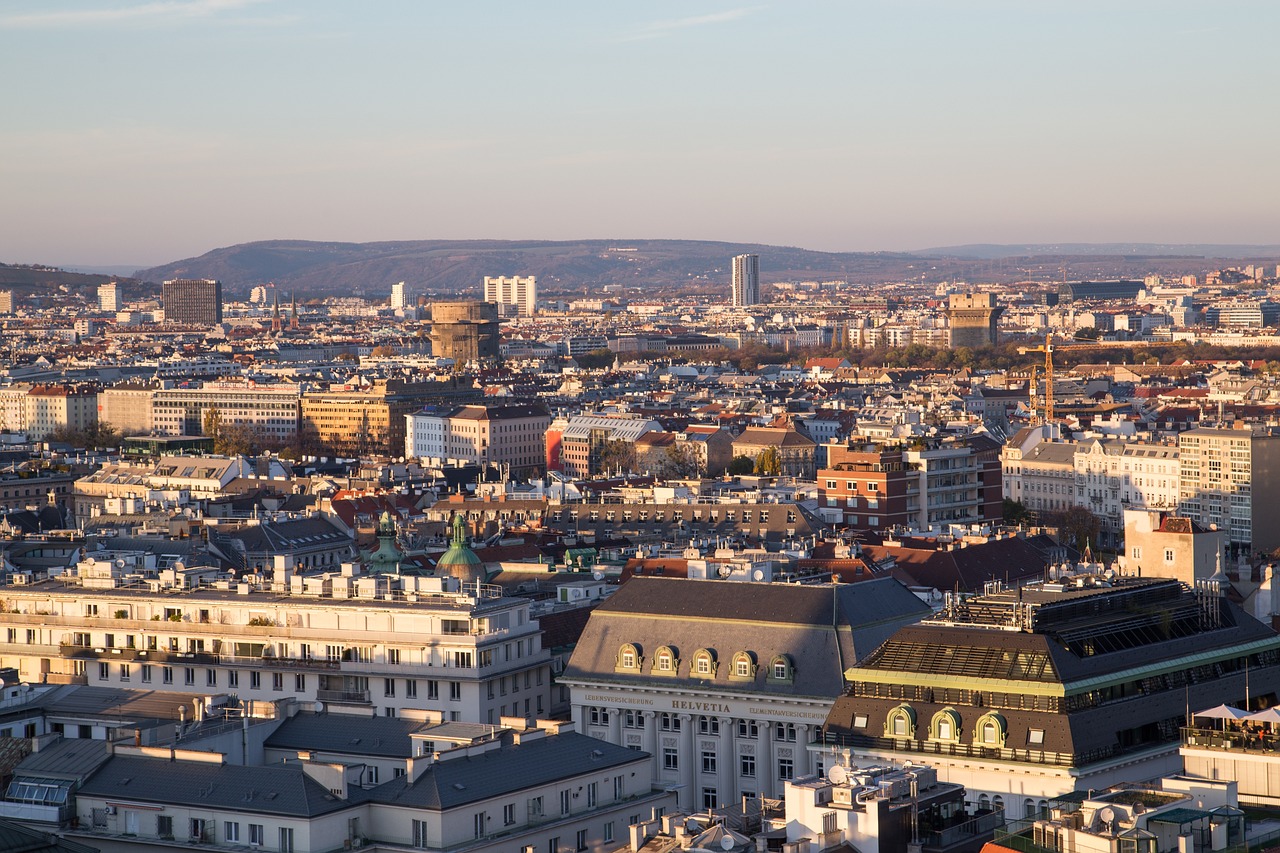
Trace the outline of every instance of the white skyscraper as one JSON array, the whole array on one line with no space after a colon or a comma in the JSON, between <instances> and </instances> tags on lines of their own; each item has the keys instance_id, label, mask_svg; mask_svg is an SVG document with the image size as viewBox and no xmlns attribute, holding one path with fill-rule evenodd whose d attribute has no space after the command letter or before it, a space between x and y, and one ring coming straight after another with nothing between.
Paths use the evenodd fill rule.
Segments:
<instances>
[{"instance_id":1,"label":"white skyscraper","mask_svg":"<svg viewBox=\"0 0 1280 853\"><path fill-rule=\"evenodd\" d=\"M484 282L484 298L486 302L496 303L500 306L514 306L514 313L520 316L533 316L536 309L536 277L532 276L494 277L486 276ZM499 308L500 313L508 313Z\"/></svg>"},{"instance_id":2,"label":"white skyscraper","mask_svg":"<svg viewBox=\"0 0 1280 853\"><path fill-rule=\"evenodd\" d=\"M390 303L393 310L403 310L411 307L412 294L405 282L402 281L392 286Z\"/></svg>"},{"instance_id":3,"label":"white skyscraper","mask_svg":"<svg viewBox=\"0 0 1280 853\"><path fill-rule=\"evenodd\" d=\"M99 311L113 313L120 311L119 286L116 282L100 284L97 291Z\"/></svg>"},{"instance_id":4,"label":"white skyscraper","mask_svg":"<svg viewBox=\"0 0 1280 853\"><path fill-rule=\"evenodd\" d=\"M759 273L758 256L754 254L745 254L733 257L732 288L732 302L734 307L743 307L757 304L760 298L759 285Z\"/></svg>"}]
</instances>

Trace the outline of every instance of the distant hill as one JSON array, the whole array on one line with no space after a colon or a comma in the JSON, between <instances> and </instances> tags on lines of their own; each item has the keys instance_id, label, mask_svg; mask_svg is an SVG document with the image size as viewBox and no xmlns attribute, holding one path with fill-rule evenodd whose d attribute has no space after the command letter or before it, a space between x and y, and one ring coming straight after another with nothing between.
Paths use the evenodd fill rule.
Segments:
<instances>
[{"instance_id":1,"label":"distant hill","mask_svg":"<svg viewBox=\"0 0 1280 853\"><path fill-rule=\"evenodd\" d=\"M99 284L116 281L122 285L122 290L127 294L138 286L134 280L103 274L84 274L50 266L38 265L12 265L0 263L0 289L10 289L20 296L43 296L62 287L74 292L94 292Z\"/></svg>"},{"instance_id":2,"label":"distant hill","mask_svg":"<svg viewBox=\"0 0 1280 853\"><path fill-rule=\"evenodd\" d=\"M1139 277L1151 273L1167 276L1204 272L1239 263L1241 257L1258 261L1280 258L1280 247L1146 244L971 245L910 252L830 253L791 247L706 241L617 239L572 241L433 240L365 243L349 243L282 240L255 242L216 249L200 256L136 272L135 277L154 284L173 278L217 278L231 296L244 296L252 286L273 282L284 291L305 298L351 294L385 298L394 282L406 281L419 293L431 295L478 295L485 275L537 275L541 294L595 294L603 284L643 286L655 292L670 288L711 290L724 287L730 279L731 257L746 252L760 255L761 282L804 280L847 280L855 283L968 281L973 282L1056 281L1064 275L1072 279Z\"/></svg>"},{"instance_id":3,"label":"distant hill","mask_svg":"<svg viewBox=\"0 0 1280 853\"><path fill-rule=\"evenodd\" d=\"M919 260L908 255L891 253L827 253L789 247L676 240L499 241L498 240L335 243L296 241L265 241L220 248L200 256L136 272L136 277L153 282L180 277L218 278L232 292L269 282L306 296L367 291L370 295L387 293L394 282L407 281L421 292L445 294L478 292L485 275L537 275L541 292L593 290L604 284L660 286L708 282L728 282L732 256L746 252L761 255L761 280L842 279L847 275L878 279Z\"/></svg>"},{"instance_id":4,"label":"distant hill","mask_svg":"<svg viewBox=\"0 0 1280 853\"><path fill-rule=\"evenodd\" d=\"M908 253L922 257L937 257L987 259L1046 256L1095 256L1161 258L1264 259L1280 257L1280 245L1113 243L1064 243L1060 244L972 244L924 249Z\"/></svg>"}]
</instances>

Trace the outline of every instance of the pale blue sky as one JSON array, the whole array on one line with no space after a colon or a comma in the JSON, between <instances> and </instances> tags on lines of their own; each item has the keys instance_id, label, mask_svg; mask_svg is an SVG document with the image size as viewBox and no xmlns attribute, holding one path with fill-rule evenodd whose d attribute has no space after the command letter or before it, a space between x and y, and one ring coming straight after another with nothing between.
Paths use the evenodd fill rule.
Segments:
<instances>
[{"instance_id":1,"label":"pale blue sky","mask_svg":"<svg viewBox=\"0 0 1280 853\"><path fill-rule=\"evenodd\" d=\"M321 2L317 0L107 0L91 3L8 0L0 15L0 261L156 264L242 241L288 238L354 241L441 238L669 237L788 244L828 250L894 250L970 242L1280 242L1280 84L1274 43L1280 30L1280 2L949 0L727 2Z\"/></svg>"}]
</instances>

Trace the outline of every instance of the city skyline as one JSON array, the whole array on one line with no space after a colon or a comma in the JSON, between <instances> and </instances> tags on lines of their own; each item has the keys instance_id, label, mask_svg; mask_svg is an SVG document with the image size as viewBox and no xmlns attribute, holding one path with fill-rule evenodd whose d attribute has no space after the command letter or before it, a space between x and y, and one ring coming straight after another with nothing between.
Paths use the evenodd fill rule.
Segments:
<instances>
[{"instance_id":1,"label":"city skyline","mask_svg":"<svg viewBox=\"0 0 1280 853\"><path fill-rule=\"evenodd\" d=\"M24 84L0 95L11 121L0 137L0 175L11 203L0 216L0 259L19 263L158 264L240 242L287 238L354 241L440 238L577 239L626 235L784 244L843 251L904 250L978 242L1268 243L1274 239L1276 181L1267 142L1277 120L1260 108L1279 73L1235 35L1266 30L1280 12L1269 4L936 3L662 4L633 8L416 5L363 10L282 0L63 4L12 3L0 17L0 30L11 38L3 66ZM742 109L757 117L739 131Z\"/></svg>"}]
</instances>

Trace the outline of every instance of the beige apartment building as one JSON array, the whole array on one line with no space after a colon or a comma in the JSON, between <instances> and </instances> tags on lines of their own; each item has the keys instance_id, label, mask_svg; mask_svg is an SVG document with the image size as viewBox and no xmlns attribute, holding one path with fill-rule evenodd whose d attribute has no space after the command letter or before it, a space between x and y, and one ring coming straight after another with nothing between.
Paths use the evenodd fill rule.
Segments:
<instances>
[{"instance_id":1,"label":"beige apartment building","mask_svg":"<svg viewBox=\"0 0 1280 853\"><path fill-rule=\"evenodd\" d=\"M1229 544L1246 547L1257 552L1270 552L1280 546L1280 433L1258 428L1227 429L1199 428L1181 433L1179 437L1180 478L1179 513L1206 528L1215 525L1225 533Z\"/></svg>"},{"instance_id":2,"label":"beige apartment building","mask_svg":"<svg viewBox=\"0 0 1280 853\"><path fill-rule=\"evenodd\" d=\"M188 567L160 556L129 552L99 552L80 562L68 576L0 587L7 610L0 636L0 664L18 669L23 680L33 683L71 683L183 692L198 696L232 692L242 700L268 702L287 697L338 705L378 716L395 716L405 709L437 711L447 720L497 724L501 716L546 714L550 707L551 665L528 600L504 597L499 587L440 578L366 576L350 563L332 572L303 576L282 565L231 583L212 567Z\"/></svg>"},{"instance_id":3,"label":"beige apartment building","mask_svg":"<svg viewBox=\"0 0 1280 853\"><path fill-rule=\"evenodd\" d=\"M58 429L84 430L98 422L97 403L97 392L94 388L60 385L34 385L25 396L26 431L30 439L40 441Z\"/></svg>"}]
</instances>

